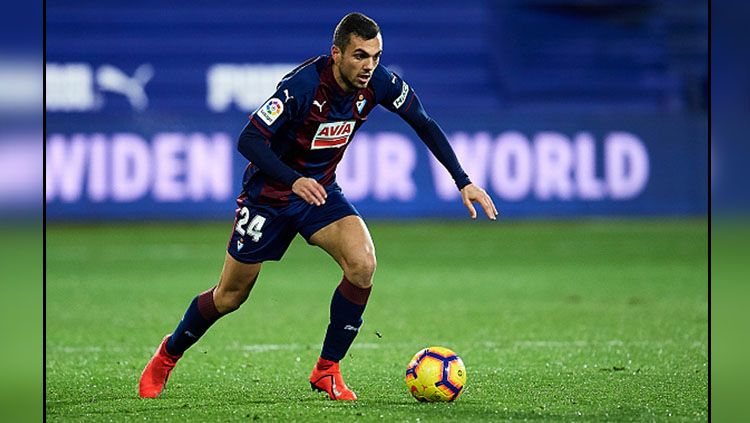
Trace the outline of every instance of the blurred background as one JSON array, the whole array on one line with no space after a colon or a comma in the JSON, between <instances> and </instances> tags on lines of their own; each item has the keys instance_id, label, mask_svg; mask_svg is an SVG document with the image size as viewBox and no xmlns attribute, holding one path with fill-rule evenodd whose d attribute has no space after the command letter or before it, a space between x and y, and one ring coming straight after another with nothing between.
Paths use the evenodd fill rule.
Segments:
<instances>
[{"instance_id":1,"label":"blurred background","mask_svg":"<svg viewBox=\"0 0 750 423\"><path fill-rule=\"evenodd\" d=\"M3 5L3 12L0 16L0 270L0 297L4 305L0 308L0 330L3 334L2 348L0 348L0 372L3 382L0 388L0 419L6 421L26 421L28 410L34 410L34 416L41 416L42 407L43 337L43 236L42 227L43 183L43 79L43 2L18 2Z\"/></svg>"},{"instance_id":2,"label":"blurred background","mask_svg":"<svg viewBox=\"0 0 750 423\"><path fill-rule=\"evenodd\" d=\"M705 1L604 0L600 1L547 0L490 2L469 0L456 5L453 1L416 1L403 8L387 2L360 2L355 8L379 22L385 42L382 63L399 73L419 94L427 110L445 130L469 176L493 196L504 218L604 216L704 216L707 212L708 137L707 118L707 9ZM110 221L150 219L231 219L246 161L235 149L237 136L254 110L267 99L282 76L305 59L330 52L332 32L341 17L353 8L348 2L329 2L314 9L302 0L270 4L183 2L176 8L164 2L134 0L126 3L75 1L47 2L46 111L46 200L48 221ZM404 121L379 108L353 141L337 173L340 185L366 218L465 217L453 183Z\"/></svg>"},{"instance_id":3,"label":"blurred background","mask_svg":"<svg viewBox=\"0 0 750 423\"><path fill-rule=\"evenodd\" d=\"M750 16L750 3L722 0L711 1L711 229L711 320L712 354L711 399L716 411L714 415L727 421L748 415L743 389L750 372L745 365L746 352L750 345L745 334L750 331L750 321L747 310L750 303L750 291L748 287L748 261L750 257L750 183L750 171L746 163L750 155L750 144L747 139L750 128L750 54L742 42Z\"/></svg>"},{"instance_id":4,"label":"blurred background","mask_svg":"<svg viewBox=\"0 0 750 423\"><path fill-rule=\"evenodd\" d=\"M349 11L362 11L380 24L384 42L383 64L400 74L417 92L430 115L443 127L469 177L493 196L505 225L516 221L649 219L684 220L695 228L709 215L709 170L716 193L712 199L745 211L747 186L736 175L747 173L734 147L745 145L735 132L724 132L725 149L709 143L708 2L691 0L556 0L357 2L332 1L313 8L305 1L252 2L231 0L221 2L132 0L128 2L53 0L46 2L44 197L46 223L60 235L100 225L112 243L121 222L225 223L228 233L247 160L236 151L236 139L251 113L270 96L281 77L308 57L329 53L334 26ZM451 179L408 126L386 110L377 108L349 147L336 175L340 185L368 222L426 219L466 220L466 212ZM0 147L0 196L6 214L27 217L39 212L36 197L42 186L40 165L29 158L40 154L38 116L23 114L32 123L22 124ZM58 263L75 270L84 247L57 236ZM40 100L34 90L15 87L35 75L28 67L13 71L6 93L23 91L29 104ZM727 75L722 93L746 107L742 89L729 82L735 70ZM73 275L60 285L59 291L82 287ZM743 120L729 118L742 108L727 107L727 127ZM14 99L2 117L12 117L20 108ZM731 270L723 275L734 281L741 271ZM14 65L40 59L36 56L12 61ZM732 69L733 50L730 46L726 69ZM11 277L24 274L20 262ZM7 241L9 251L21 244ZM730 31L725 39L737 42Z\"/></svg>"}]
</instances>

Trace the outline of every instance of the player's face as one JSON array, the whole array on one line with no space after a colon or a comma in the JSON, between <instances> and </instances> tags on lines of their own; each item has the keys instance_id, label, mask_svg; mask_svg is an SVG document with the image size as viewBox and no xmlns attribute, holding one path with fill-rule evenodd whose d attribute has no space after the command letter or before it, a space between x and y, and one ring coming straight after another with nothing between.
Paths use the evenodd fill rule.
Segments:
<instances>
[{"instance_id":1,"label":"player's face","mask_svg":"<svg viewBox=\"0 0 750 423\"><path fill-rule=\"evenodd\" d=\"M349 92L365 88L369 82L375 69L379 62L382 52L382 38L380 34L369 40L365 40L355 34L351 34L349 43L343 52L336 46L332 46L332 56L334 60L334 75L339 83L345 91Z\"/></svg>"}]
</instances>

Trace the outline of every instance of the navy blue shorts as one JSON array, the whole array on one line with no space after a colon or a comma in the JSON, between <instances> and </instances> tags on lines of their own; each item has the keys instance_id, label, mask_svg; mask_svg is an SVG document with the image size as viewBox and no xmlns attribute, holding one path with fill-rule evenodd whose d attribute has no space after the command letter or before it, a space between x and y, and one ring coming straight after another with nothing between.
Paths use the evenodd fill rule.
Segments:
<instances>
[{"instance_id":1,"label":"navy blue shorts","mask_svg":"<svg viewBox=\"0 0 750 423\"><path fill-rule=\"evenodd\" d=\"M344 217L359 214L352 204L346 199L338 186L334 184L326 187L327 195L326 202L321 206L311 205L295 195L288 205L281 208L255 204L246 197L240 197L237 201L238 207L231 237L227 249L228 253L235 259L244 263L257 263L270 260L280 260L296 235L301 234L310 244L310 237L324 227Z\"/></svg>"}]
</instances>

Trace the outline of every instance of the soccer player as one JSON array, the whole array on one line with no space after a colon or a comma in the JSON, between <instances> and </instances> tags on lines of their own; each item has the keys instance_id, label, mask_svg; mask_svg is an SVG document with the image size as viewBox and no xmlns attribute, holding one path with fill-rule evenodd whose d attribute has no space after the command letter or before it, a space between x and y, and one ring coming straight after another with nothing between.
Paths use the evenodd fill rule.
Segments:
<instances>
[{"instance_id":1,"label":"soccer player","mask_svg":"<svg viewBox=\"0 0 750 423\"><path fill-rule=\"evenodd\" d=\"M331 400L356 400L357 396L344 382L339 365L363 324L362 316L370 294L376 265L375 249L366 225L357 211L344 196L335 179L335 169L352 137L376 106L380 105L403 118L452 176L472 219L478 217L473 202L479 203L489 219L495 220L498 213L492 201L485 191L471 182L461 167L443 131L426 113L414 90L396 74L379 64L383 43L378 24L361 13L350 13L343 18L335 29L331 54L311 58L283 77L272 97L253 114L239 137L238 149L250 162L244 173L242 191L237 200L238 207L223 269L217 285L195 297L172 334L166 336L142 373L139 385L139 396L153 398L161 393L173 368L186 350L197 341L217 319L237 309L247 299L265 260L280 260L297 233L332 256L343 270L343 276L331 299L330 318L321 353L309 379L312 388L327 393Z\"/></svg>"}]
</instances>

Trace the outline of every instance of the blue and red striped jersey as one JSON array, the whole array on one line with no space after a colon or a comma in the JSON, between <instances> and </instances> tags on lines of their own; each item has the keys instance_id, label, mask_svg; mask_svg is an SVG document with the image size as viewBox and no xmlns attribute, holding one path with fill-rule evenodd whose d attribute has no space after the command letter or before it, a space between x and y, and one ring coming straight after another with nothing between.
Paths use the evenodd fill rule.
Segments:
<instances>
[{"instance_id":1,"label":"blue and red striped jersey","mask_svg":"<svg viewBox=\"0 0 750 423\"><path fill-rule=\"evenodd\" d=\"M367 87L347 94L334 79L331 56L322 55L309 59L287 74L277 86L276 92L252 114L240 138L238 148L251 162L246 168L243 178L243 192L252 200L264 204L284 206L293 194L290 187L296 179L302 176L316 179L323 187L335 183L335 170L353 136L366 120L371 111L378 105L398 114L414 128L419 136L449 171L460 189L470 182L460 166L443 132L425 113L413 89L396 74L382 65L377 66ZM263 162L257 153L259 143L266 143L262 148L269 149L280 162L275 160Z\"/></svg>"}]
</instances>

